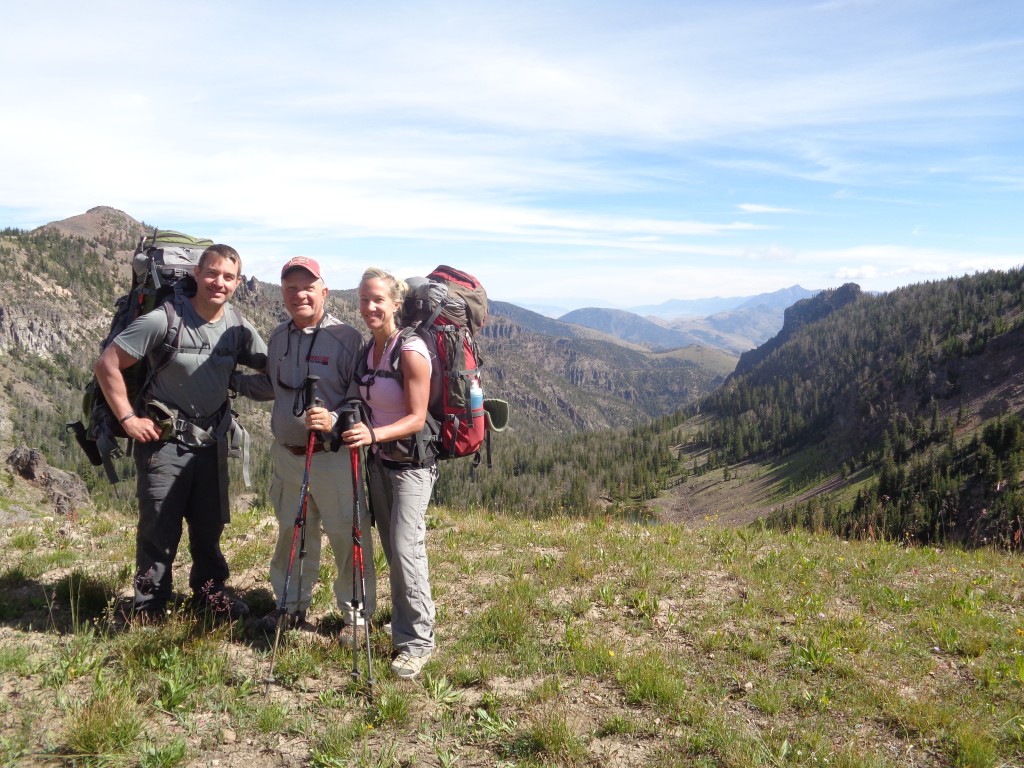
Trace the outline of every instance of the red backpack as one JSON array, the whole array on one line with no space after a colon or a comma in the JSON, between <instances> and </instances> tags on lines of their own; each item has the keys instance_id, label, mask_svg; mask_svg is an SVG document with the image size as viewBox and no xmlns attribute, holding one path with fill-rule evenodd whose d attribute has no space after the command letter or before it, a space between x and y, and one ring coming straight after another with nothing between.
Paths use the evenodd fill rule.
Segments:
<instances>
[{"instance_id":1,"label":"red backpack","mask_svg":"<svg viewBox=\"0 0 1024 768\"><path fill-rule=\"evenodd\" d=\"M374 372L366 370L367 347L361 355L357 376L363 384L374 374L401 379L400 354L404 340L414 333L424 340L432 359L431 391L427 423L422 433L389 447L392 455L409 453L409 461L424 461L474 456L474 467L480 463L480 450L487 434L480 377L481 359L475 337L486 322L488 305L486 291L475 276L441 264L425 278L409 278L409 290L402 306L402 330L399 340L394 344L388 368Z\"/></svg>"}]
</instances>

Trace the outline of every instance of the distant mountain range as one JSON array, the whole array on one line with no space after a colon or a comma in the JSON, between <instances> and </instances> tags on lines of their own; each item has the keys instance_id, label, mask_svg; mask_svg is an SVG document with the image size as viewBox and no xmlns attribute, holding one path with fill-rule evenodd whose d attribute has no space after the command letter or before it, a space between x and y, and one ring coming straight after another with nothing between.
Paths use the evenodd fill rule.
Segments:
<instances>
[{"instance_id":1,"label":"distant mountain range","mask_svg":"<svg viewBox=\"0 0 1024 768\"><path fill-rule=\"evenodd\" d=\"M820 291L804 289L798 284L778 291L751 296L723 298L717 297L688 300L669 300L660 304L631 307L629 311L639 315L656 317L668 320L676 320L685 318L704 317L738 310L762 307L784 309L799 300L813 296Z\"/></svg>"},{"instance_id":2,"label":"distant mountain range","mask_svg":"<svg viewBox=\"0 0 1024 768\"><path fill-rule=\"evenodd\" d=\"M816 294L818 290L807 290L797 284L789 288L753 296L718 297L691 299L672 299L658 304L622 307L610 307L646 317L670 321L691 318L701 318L734 310L762 305L784 308L803 298ZM517 305L551 318L561 318L575 310L605 306L601 300L593 300L577 297L574 306L557 306L538 301L518 301Z\"/></svg>"},{"instance_id":3,"label":"distant mountain range","mask_svg":"<svg viewBox=\"0 0 1024 768\"><path fill-rule=\"evenodd\" d=\"M664 350L699 344L738 354L755 348L774 336L783 327L785 310L797 302L811 297L820 292L793 286L775 292L746 297L718 298L691 300L673 300L654 306L639 307L632 311L618 309L588 308L574 310L560 317L559 321L593 329L625 341L636 343L653 350Z\"/></svg>"}]
</instances>

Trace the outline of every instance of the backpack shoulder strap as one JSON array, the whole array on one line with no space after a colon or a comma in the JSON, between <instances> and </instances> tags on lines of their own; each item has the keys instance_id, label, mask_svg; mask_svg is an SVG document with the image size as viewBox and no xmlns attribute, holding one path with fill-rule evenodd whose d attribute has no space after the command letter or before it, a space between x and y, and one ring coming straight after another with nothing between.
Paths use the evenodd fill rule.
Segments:
<instances>
[{"instance_id":1,"label":"backpack shoulder strap","mask_svg":"<svg viewBox=\"0 0 1024 768\"><path fill-rule=\"evenodd\" d=\"M167 330L164 338L158 349L158 354L151 365L138 396L140 401L144 400L157 374L169 364L180 348L182 320L181 314L175 306L176 300L172 299L164 302L162 306L167 318Z\"/></svg>"},{"instance_id":2,"label":"backpack shoulder strap","mask_svg":"<svg viewBox=\"0 0 1024 768\"><path fill-rule=\"evenodd\" d=\"M401 359L401 354L404 343L408 338L417 333L419 324L402 328L391 349L386 366L371 371L366 362L374 343L372 338L362 346L358 354L356 375L361 385L366 385L367 381L377 377L395 379L402 382Z\"/></svg>"},{"instance_id":3,"label":"backpack shoulder strap","mask_svg":"<svg viewBox=\"0 0 1024 768\"><path fill-rule=\"evenodd\" d=\"M238 309L229 303L227 309L225 319L226 324L225 333L231 333L236 347L231 352L237 366L237 359L245 350L250 331ZM232 328L240 328L241 332L232 334Z\"/></svg>"},{"instance_id":4,"label":"backpack shoulder strap","mask_svg":"<svg viewBox=\"0 0 1024 768\"><path fill-rule=\"evenodd\" d=\"M400 375L401 369L401 355L405 342L412 337L418 337L425 345L429 354L436 355L436 343L431 334L432 326L424 322L418 322L403 328L392 350L390 367ZM434 372L432 365L432 377Z\"/></svg>"},{"instance_id":5,"label":"backpack shoulder strap","mask_svg":"<svg viewBox=\"0 0 1024 768\"><path fill-rule=\"evenodd\" d=\"M183 322L182 313L178 310L177 305L179 299L176 297L163 303L163 307L167 318L168 328L162 346L167 359L159 361L162 368L170 360L170 356L180 348L181 327Z\"/></svg>"},{"instance_id":6,"label":"backpack shoulder strap","mask_svg":"<svg viewBox=\"0 0 1024 768\"><path fill-rule=\"evenodd\" d=\"M367 360L374 342L372 338L358 349L355 374L355 378L360 385L366 386L371 380L371 372ZM390 372L376 371L372 375L384 375Z\"/></svg>"}]
</instances>

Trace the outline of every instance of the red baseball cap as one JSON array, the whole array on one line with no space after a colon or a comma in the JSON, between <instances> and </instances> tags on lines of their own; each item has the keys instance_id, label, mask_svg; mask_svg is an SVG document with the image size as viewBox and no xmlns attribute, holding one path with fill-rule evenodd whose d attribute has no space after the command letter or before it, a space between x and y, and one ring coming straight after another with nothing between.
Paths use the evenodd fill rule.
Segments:
<instances>
[{"instance_id":1,"label":"red baseball cap","mask_svg":"<svg viewBox=\"0 0 1024 768\"><path fill-rule=\"evenodd\" d=\"M283 267L281 273L282 280L288 272L296 268L301 268L309 272L317 279L321 279L321 276L319 264L314 259L301 256L297 256L290 259Z\"/></svg>"}]
</instances>

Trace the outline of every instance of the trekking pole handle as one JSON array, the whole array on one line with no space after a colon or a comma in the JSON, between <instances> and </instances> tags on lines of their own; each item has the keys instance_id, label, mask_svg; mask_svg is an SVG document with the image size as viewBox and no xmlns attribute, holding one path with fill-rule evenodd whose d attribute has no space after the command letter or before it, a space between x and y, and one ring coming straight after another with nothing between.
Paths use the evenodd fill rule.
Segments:
<instances>
[{"instance_id":1,"label":"trekking pole handle","mask_svg":"<svg viewBox=\"0 0 1024 768\"><path fill-rule=\"evenodd\" d=\"M339 412L339 419L341 426L340 432L344 432L350 430L357 424L361 422L357 409L354 405L345 405Z\"/></svg>"}]
</instances>

